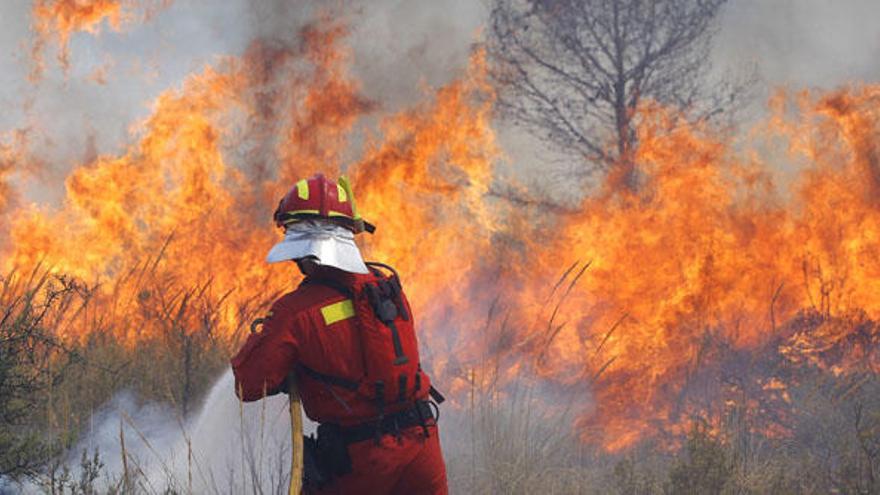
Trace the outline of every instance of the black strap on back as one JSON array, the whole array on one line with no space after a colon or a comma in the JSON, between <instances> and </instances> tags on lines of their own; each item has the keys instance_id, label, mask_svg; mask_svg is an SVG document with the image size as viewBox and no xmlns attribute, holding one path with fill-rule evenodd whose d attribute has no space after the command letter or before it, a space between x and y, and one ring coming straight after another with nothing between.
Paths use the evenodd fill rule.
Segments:
<instances>
[{"instance_id":1,"label":"black strap on back","mask_svg":"<svg viewBox=\"0 0 880 495\"><path fill-rule=\"evenodd\" d=\"M392 288L396 285L385 279L365 285L364 288L369 303L376 317L390 330L395 356L394 365L402 365L407 363L410 359L404 353L400 337L399 332L394 321L400 315L405 315L405 311L401 311L402 305L399 298L400 290L396 290L397 296L395 301L395 290Z\"/></svg>"},{"instance_id":2,"label":"black strap on back","mask_svg":"<svg viewBox=\"0 0 880 495\"><path fill-rule=\"evenodd\" d=\"M399 276L395 269L389 265L377 262L365 262L373 275L381 278L383 283L388 284L387 286L379 286L384 295L390 296L397 308L401 318L405 321L409 321L409 316L403 303L401 297L402 291L402 287ZM379 268L387 270L392 273L391 277L387 277Z\"/></svg>"},{"instance_id":3,"label":"black strap on back","mask_svg":"<svg viewBox=\"0 0 880 495\"><path fill-rule=\"evenodd\" d=\"M407 398L407 377L405 374L401 374L398 378L398 396L397 401L402 404Z\"/></svg>"},{"instance_id":4,"label":"black strap on back","mask_svg":"<svg viewBox=\"0 0 880 495\"><path fill-rule=\"evenodd\" d=\"M429 388L429 393L431 397L438 405L443 403L445 401L445 397L438 391L435 389L433 385Z\"/></svg>"},{"instance_id":5,"label":"black strap on back","mask_svg":"<svg viewBox=\"0 0 880 495\"><path fill-rule=\"evenodd\" d=\"M306 376L318 381L324 383L354 391L358 390L359 386L358 382L339 377L318 372L304 365L300 365L300 368Z\"/></svg>"},{"instance_id":6,"label":"black strap on back","mask_svg":"<svg viewBox=\"0 0 880 495\"><path fill-rule=\"evenodd\" d=\"M386 264L379 262L371 261L365 262L365 263L373 274L384 278L384 275L379 268L387 270L391 272L395 278L399 278L398 274L394 268Z\"/></svg>"},{"instance_id":7,"label":"black strap on back","mask_svg":"<svg viewBox=\"0 0 880 495\"><path fill-rule=\"evenodd\" d=\"M382 432L381 426L384 418L385 404L385 383L381 380L377 380L374 385L375 387L376 403L378 415L375 424L375 441L377 445L380 443Z\"/></svg>"}]
</instances>

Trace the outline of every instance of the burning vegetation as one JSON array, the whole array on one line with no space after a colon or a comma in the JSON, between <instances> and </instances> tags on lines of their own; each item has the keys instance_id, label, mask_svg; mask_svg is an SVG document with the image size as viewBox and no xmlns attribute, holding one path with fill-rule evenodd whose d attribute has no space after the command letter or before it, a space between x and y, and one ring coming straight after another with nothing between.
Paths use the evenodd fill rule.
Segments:
<instances>
[{"instance_id":1,"label":"burning vegetation","mask_svg":"<svg viewBox=\"0 0 880 495\"><path fill-rule=\"evenodd\" d=\"M225 58L162 94L124 152L77 164L65 180L65 198L59 206L10 203L15 187L0 182L3 278L7 292L23 285L23 274L43 271L63 279L81 298L54 310L51 346L77 348L111 340L120 352L144 353L144 343L159 340L173 348L186 383L167 393L187 414L195 392L224 361L195 364L208 348L221 357L274 297L291 287L290 269L260 263L276 235L269 219L277 200L295 179L320 171L351 175L361 209L377 222L379 232L364 245L369 258L394 261L411 295L429 368L458 408L467 408L475 389L492 388L490 402L510 400L513 383L564 391L576 406L567 425L584 447L623 456L648 443L668 452L748 439L798 441L816 419L815 394L845 404L877 385L880 293L880 88L859 83L832 91L779 92L770 100L769 118L736 136L707 120L686 118L676 106L650 98L633 108L625 156L627 175L638 174L638 186L611 173L573 207L550 208L543 202L525 203L491 194L500 164L517 161L499 150L491 122L497 99L486 52L477 49L462 77L426 95L424 102L395 114L383 115L350 75L345 24L326 18L303 29L296 45L256 39L242 56ZM121 2L38 2L34 5L35 48L55 39L62 65L69 64L67 45L73 31L95 31L106 18L115 29L126 19ZM861 405L853 426L864 443L863 471L878 472L876 412ZM27 161L0 146L0 180ZM642 487L630 463L614 471L622 486ZM4 332L23 303L4 292ZM691 487L684 465L671 476L675 486ZM795 172L782 179L777 172L782 165ZM379 115L377 127L361 125Z\"/></svg>"}]
</instances>

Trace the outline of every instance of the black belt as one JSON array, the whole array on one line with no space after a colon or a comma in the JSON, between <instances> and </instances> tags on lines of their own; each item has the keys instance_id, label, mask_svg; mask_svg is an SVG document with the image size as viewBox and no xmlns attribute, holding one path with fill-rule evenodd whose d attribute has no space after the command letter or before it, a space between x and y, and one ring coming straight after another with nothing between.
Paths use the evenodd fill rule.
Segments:
<instances>
[{"instance_id":1,"label":"black belt","mask_svg":"<svg viewBox=\"0 0 880 495\"><path fill-rule=\"evenodd\" d=\"M304 463L306 483L310 486L319 488L334 479L352 472L352 462L348 448L352 444L372 439L378 443L382 436L388 434L400 435L402 430L416 426L422 426L426 438L430 435L429 427L436 425L439 411L435 403L428 401L417 401L411 408L384 416L376 420L345 428L333 423L322 423L318 425L317 438L310 436L304 438Z\"/></svg>"},{"instance_id":2,"label":"black belt","mask_svg":"<svg viewBox=\"0 0 880 495\"><path fill-rule=\"evenodd\" d=\"M415 426L423 426L427 435L427 427L435 425L438 417L434 410L437 406L428 401L417 401L412 408L387 415L377 421L364 423L355 426L339 428L339 432L347 445L371 439L376 439L387 434L399 434L401 430Z\"/></svg>"}]
</instances>

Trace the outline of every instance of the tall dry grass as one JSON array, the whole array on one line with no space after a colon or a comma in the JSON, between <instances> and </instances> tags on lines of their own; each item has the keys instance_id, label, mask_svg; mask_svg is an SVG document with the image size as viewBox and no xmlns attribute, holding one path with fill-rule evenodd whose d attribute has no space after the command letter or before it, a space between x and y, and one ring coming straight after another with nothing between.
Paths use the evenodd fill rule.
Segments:
<instances>
[{"instance_id":1,"label":"tall dry grass","mask_svg":"<svg viewBox=\"0 0 880 495\"><path fill-rule=\"evenodd\" d=\"M156 258L132 265L110 286L86 283L53 273L49 268L39 266L28 272L15 270L0 276L0 413L0 475L8 479L36 479L49 470L61 470L59 455L89 433L93 416L123 390L141 403L166 403L181 419L189 416L198 406L209 386L226 366L240 328L225 328L224 311L238 311L242 322L264 308L258 302L246 301L231 308L227 293L217 294L209 280L185 286L162 272L161 253Z\"/></svg>"},{"instance_id":2,"label":"tall dry grass","mask_svg":"<svg viewBox=\"0 0 880 495\"><path fill-rule=\"evenodd\" d=\"M92 286L39 271L3 275L0 308L3 321L4 363L10 362L14 331L25 329L41 337L24 348L38 351L29 370L35 390L29 415L3 418L2 428L46 440L27 468L15 476L31 490L48 493L283 493L287 482L286 432L278 433L285 417L266 403L225 413L238 421L241 450L236 462L216 466L196 449L190 420L235 347L236 328L219 330L230 300L213 291L210 280L184 286L162 275L156 260L135 267L113 287ZM623 452L610 453L580 439L573 417L591 406L588 388L567 388L541 381L525 361L517 361L517 380L500 379L518 356L504 351L485 358L489 365L468 371L468 387L443 408L441 426L452 493L642 494L880 493L880 380L870 366L846 373L814 363L771 358L772 368L745 369L731 347L707 337L707 351L719 365L704 372L694 369L694 383L681 394L683 414L708 410L690 406L712 403L712 415L693 413L689 434L648 439ZM176 426L177 459L167 459L162 447L129 416L118 419L118 442L112 451L70 450L91 433L93 415L122 390L127 390L141 403L165 403ZM785 379L785 395L768 399L748 381L763 376ZM237 307L242 323L264 308L256 300ZM806 333L827 324L846 325L846 319L833 322L824 314L802 329ZM19 489L7 479L0 483L0 493ZM767 414L783 427L784 432L767 428ZM142 333L138 340L121 338L133 329ZM778 347L761 351L778 355ZM73 331L88 330L72 339ZM494 350L510 350L499 343Z\"/></svg>"}]
</instances>

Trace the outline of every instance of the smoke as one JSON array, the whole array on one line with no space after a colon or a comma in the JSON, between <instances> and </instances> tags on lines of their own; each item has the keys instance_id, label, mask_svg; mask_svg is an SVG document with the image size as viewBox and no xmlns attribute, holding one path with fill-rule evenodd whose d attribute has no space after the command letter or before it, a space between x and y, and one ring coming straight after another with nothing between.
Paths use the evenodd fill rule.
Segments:
<instances>
[{"instance_id":1,"label":"smoke","mask_svg":"<svg viewBox=\"0 0 880 495\"><path fill-rule=\"evenodd\" d=\"M477 41L487 13L484 3L464 0L437 2L426 0L348 0L336 6L320 2L293 2L285 0L273 0L268 2L246 1L246 21L242 25L240 38L246 42L257 40L281 43L292 50L298 46L300 29L320 16L328 16L342 21L351 27L348 39L352 54L352 71L366 97L381 104L388 111L411 105L424 96L425 88L442 86L461 73L467 65L472 46Z\"/></svg>"},{"instance_id":2,"label":"smoke","mask_svg":"<svg viewBox=\"0 0 880 495\"><path fill-rule=\"evenodd\" d=\"M0 36L0 86L0 129L32 129L42 158L51 165L60 179L86 154L90 130L98 154L119 152L131 139L130 127L150 114L150 104L162 90L179 85L188 75L215 61L218 56L242 54L255 39L274 40L293 47L298 29L331 6L318 2L236 0L227 2L175 2L142 23L132 24L119 33L105 26L98 35L75 33L70 38L70 70L66 75L57 64L50 64L39 84L29 83L30 61L27 48L33 35L29 30L30 5L26 2L5 2L0 5L0 18L9 20ZM720 69L740 70L744 65L757 64L764 92L776 86L834 86L853 79L876 80L880 74L880 65L874 55L880 43L880 27L875 22L880 6L870 0L853 0L829 3L821 0L775 1L735 0L724 11L714 59ZM345 16L352 26L353 74L361 81L363 94L389 111L420 97L423 85L439 86L461 71L487 17L486 3L458 0L442 2L391 0L350 0L334 4L332 15ZM540 184L543 155L529 138L506 130L502 140L521 172ZM26 188L25 197L42 202L59 200L62 180L45 180Z\"/></svg>"},{"instance_id":3,"label":"smoke","mask_svg":"<svg viewBox=\"0 0 880 495\"><path fill-rule=\"evenodd\" d=\"M90 429L79 444L71 449L64 464L76 480L81 475L80 460L83 452L90 457L97 452L104 467L97 482L101 490L126 483L145 492L163 493L167 490L191 493L284 493L288 484L290 449L290 423L286 395L274 396L255 403L241 403L234 395L234 382L231 371L227 371L219 379L208 394L200 411L191 418L181 419L168 407L151 403L142 404L130 393L123 391L92 417ZM41 486L28 485L21 488L28 493L41 493ZM305 434L313 434L316 426L305 418Z\"/></svg>"},{"instance_id":4,"label":"smoke","mask_svg":"<svg viewBox=\"0 0 880 495\"><path fill-rule=\"evenodd\" d=\"M830 88L859 81L877 81L880 77L880 60L876 55L880 46L880 25L876 21L880 13L880 3L870 0L850 0L831 2L820 0L729 0L721 15L718 33L712 55L712 63L717 74L731 77L746 76L755 69L757 80L746 108L735 114L746 124L756 122L766 115L766 101L777 88ZM498 122L500 143L514 163L510 171L538 192L546 188L558 194L560 184L548 184L548 181L562 181L563 190L572 177L548 173L548 163L560 158L557 153L532 136L506 126ZM568 162L571 156L563 155L562 160Z\"/></svg>"},{"instance_id":5,"label":"smoke","mask_svg":"<svg viewBox=\"0 0 880 495\"><path fill-rule=\"evenodd\" d=\"M168 491L191 493L286 493L289 480L290 444L290 422L286 395L278 395L253 403L242 403L235 397L232 371L226 371L212 387L200 409L189 419L180 418L169 406L152 403L144 403L128 391L120 392L91 418L89 429L78 444L70 450L61 467L68 469L74 481L82 475L81 460L83 453L90 459L97 452L103 466L95 487L102 492L126 484L142 492L161 493ZM581 410L588 405L585 401L549 382L527 384L522 380L511 394L508 401L500 405L490 397L494 393L476 384L467 407L442 406L440 430L446 460L451 469L470 472L462 466L469 462L486 462L481 449L489 447L485 442L498 442L496 428L520 428L524 437L517 441L538 446L549 441L573 440L568 431L572 412ZM0 494L6 489L36 494L45 492L45 487L33 484L7 485L0 478ZM461 433L466 431L474 432L475 420L488 429L474 438ZM305 435L315 434L317 425L303 416Z\"/></svg>"},{"instance_id":6,"label":"smoke","mask_svg":"<svg viewBox=\"0 0 880 495\"><path fill-rule=\"evenodd\" d=\"M765 90L781 86L830 88L855 81L874 81L880 78L880 64L876 56L880 43L880 27L875 20L880 14L880 4L871 0L850 0L838 2L828 2L821 0L782 0L771 2L752 0L732 0L723 12L715 53L715 64L730 68L752 63L756 64Z\"/></svg>"},{"instance_id":7,"label":"smoke","mask_svg":"<svg viewBox=\"0 0 880 495\"><path fill-rule=\"evenodd\" d=\"M99 33L73 32L69 41L70 67L66 72L55 62L55 46L46 46L47 68L38 82L28 80L32 67L29 48L36 34L29 30L31 5L27 2L5 2L0 5L0 19L7 20L0 36L0 87L0 129L31 129L36 149L55 174L38 184L31 182L21 188L27 199L42 202L57 202L63 193L63 177L87 155L90 138L98 154L118 153L135 138L130 131L151 113L151 104L162 91L180 85L188 75L216 62L219 56L241 56L257 40L296 49L300 29L321 14L342 18L353 26L351 37L355 76L363 82L364 94L390 111L422 96L422 84L436 86L447 82L466 66L469 49L482 22L481 3L459 0L448 2L385 0L374 2L361 0L330 4L319 2L233 0L228 2L174 2L142 22L134 22L117 31L102 23Z\"/></svg>"},{"instance_id":8,"label":"smoke","mask_svg":"<svg viewBox=\"0 0 880 495\"><path fill-rule=\"evenodd\" d=\"M184 77L223 54L241 54L256 40L265 40L285 49L296 49L296 32L319 12L314 3L240 1L208 5L182 1L130 32L75 36L71 43L72 70L68 77L53 69L37 87L26 87L22 59L3 55L0 59L0 77L6 78L0 96L13 110L0 116L3 129L25 125L39 130L59 172L65 171L83 156L107 153L131 140L128 127L148 114L148 105L162 89L179 84ZM71 454L70 464L75 466L80 451L99 449L111 472L122 473L122 429L127 458L143 472L142 478L155 486L173 485L194 488L250 486L254 482L267 489L283 484L289 434L284 396L242 406L233 395L228 371L211 391L201 412L193 418L176 418L169 410L153 405L140 405L129 394L120 395L95 417L93 431ZM880 68L875 58L878 29L865 12L878 7L863 1L830 4L816 0L789 2L733 2L725 15L716 55L721 65L756 61L767 85L833 85L850 78L876 78ZM380 2L351 2L346 5L352 25L353 70L366 96L388 112L421 96L423 85L440 86L461 69L486 13L477 2L412 2L384 0ZM507 141L509 155L516 158L516 168L534 167L537 176L545 164L537 152L530 162L525 150L539 149L530 143L516 149ZM2 18L24 18L27 14L21 4L0 5ZM0 35L5 47L13 46L25 35L13 29ZM103 85L88 76L100 67L106 67ZM34 190L31 198L46 192Z\"/></svg>"}]
</instances>

